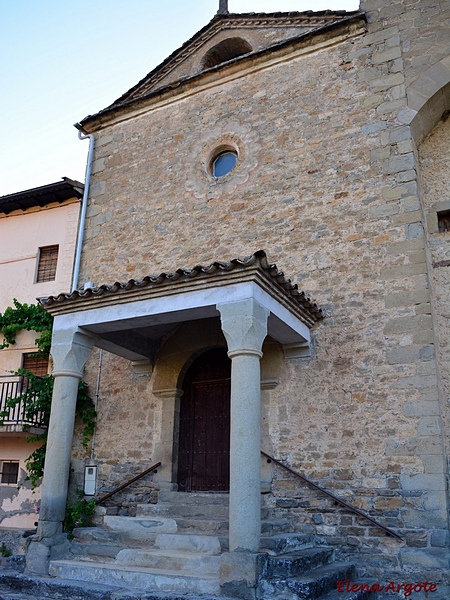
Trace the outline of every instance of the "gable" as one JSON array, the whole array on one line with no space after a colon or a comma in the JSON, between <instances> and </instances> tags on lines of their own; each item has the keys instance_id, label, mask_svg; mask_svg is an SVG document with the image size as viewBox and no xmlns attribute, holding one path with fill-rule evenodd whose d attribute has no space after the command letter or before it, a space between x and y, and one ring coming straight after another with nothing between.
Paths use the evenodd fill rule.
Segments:
<instances>
[{"instance_id":1,"label":"gable","mask_svg":"<svg viewBox=\"0 0 450 600\"><path fill-rule=\"evenodd\" d=\"M137 84L112 104L107 111L143 98L149 94L176 82L194 77L201 73L220 68L220 66L276 49L286 43L311 35L318 34L354 18L363 16L362 12L328 11L316 12L263 13L239 14L217 14L208 25L198 32L194 36Z\"/></svg>"}]
</instances>

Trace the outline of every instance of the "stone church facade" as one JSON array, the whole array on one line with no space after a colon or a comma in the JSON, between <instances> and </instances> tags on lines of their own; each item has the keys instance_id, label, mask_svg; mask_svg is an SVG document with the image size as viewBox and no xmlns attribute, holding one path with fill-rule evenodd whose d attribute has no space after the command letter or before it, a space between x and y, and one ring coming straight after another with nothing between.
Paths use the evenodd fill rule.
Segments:
<instances>
[{"instance_id":1,"label":"stone church facade","mask_svg":"<svg viewBox=\"0 0 450 600\"><path fill-rule=\"evenodd\" d=\"M160 461L161 465L148 490L148 500L156 502L158 490L223 491L230 488L230 552L257 553L261 534L260 501L279 519L287 519L295 529L314 535L318 544L334 547L338 556L358 559L369 577L436 581L443 588L448 582L448 469L450 197L450 1L370 0L354 12L231 14L223 11L161 65L109 107L79 123L80 131L93 137L94 153L78 292L51 297L43 303L55 317L53 357L56 382L47 463L38 536L29 549L29 569L42 572L58 541L70 463L74 392L83 368L94 387L98 372L98 348L103 349L93 458L98 469L98 494L115 486L119 479ZM190 369L209 369L210 352L220 350L231 358L231 431L220 462L218 484L201 478L192 463L185 464L195 420L185 405ZM313 490L259 454L263 450L399 534L401 541ZM71 460L76 473L82 474L84 455L75 447ZM220 156L235 163L228 173L215 172Z\"/></svg>"}]
</instances>

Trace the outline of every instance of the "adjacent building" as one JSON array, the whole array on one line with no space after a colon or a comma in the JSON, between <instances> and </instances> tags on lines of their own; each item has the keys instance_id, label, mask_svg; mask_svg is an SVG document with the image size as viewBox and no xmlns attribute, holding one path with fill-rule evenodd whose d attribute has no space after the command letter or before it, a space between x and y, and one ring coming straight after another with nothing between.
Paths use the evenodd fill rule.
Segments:
<instances>
[{"instance_id":1,"label":"adjacent building","mask_svg":"<svg viewBox=\"0 0 450 600\"><path fill-rule=\"evenodd\" d=\"M59 182L0 197L0 313L13 304L14 298L23 304L36 304L37 298L71 287L83 184L66 178ZM0 428L0 528L32 528L37 518L35 508L40 498L40 488L32 492L30 483L26 479L26 459L37 446L26 442L31 433L40 431L41 422L29 422L24 413L24 408L21 404L9 411ZM49 361L35 356L37 334L32 331L19 331L15 344L0 350L0 410L5 409L7 399L16 397L22 394L27 384L25 377L12 375L19 369L24 368L39 376L49 373Z\"/></svg>"}]
</instances>

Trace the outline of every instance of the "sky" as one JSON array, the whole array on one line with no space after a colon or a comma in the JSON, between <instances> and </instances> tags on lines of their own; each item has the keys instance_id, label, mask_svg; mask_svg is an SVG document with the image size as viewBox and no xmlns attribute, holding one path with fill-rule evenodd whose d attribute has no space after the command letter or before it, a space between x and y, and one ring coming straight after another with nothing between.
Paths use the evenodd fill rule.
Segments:
<instances>
[{"instance_id":1,"label":"sky","mask_svg":"<svg viewBox=\"0 0 450 600\"><path fill-rule=\"evenodd\" d=\"M0 39L0 121L1 133L0 160L0 196L59 181L64 176L83 182L89 142L79 140L74 124L106 107L140 80L214 17L219 5L218 0L0 0L0 21L2 28ZM229 0L229 12L260 12L320 10L358 10L358 0Z\"/></svg>"}]
</instances>

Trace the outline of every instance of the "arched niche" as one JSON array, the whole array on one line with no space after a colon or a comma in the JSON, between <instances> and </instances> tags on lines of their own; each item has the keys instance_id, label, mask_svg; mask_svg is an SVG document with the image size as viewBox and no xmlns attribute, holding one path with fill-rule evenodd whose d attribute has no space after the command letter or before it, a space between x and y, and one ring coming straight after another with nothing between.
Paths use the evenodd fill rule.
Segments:
<instances>
[{"instance_id":1,"label":"arched niche","mask_svg":"<svg viewBox=\"0 0 450 600\"><path fill-rule=\"evenodd\" d=\"M237 37L231 37L223 40L208 50L203 58L201 65L202 70L214 67L220 64L231 60L252 51L251 45L244 39Z\"/></svg>"},{"instance_id":2,"label":"arched niche","mask_svg":"<svg viewBox=\"0 0 450 600\"><path fill-rule=\"evenodd\" d=\"M408 108L403 115L403 119L406 124L410 125L412 133L416 146L419 146L424 139L440 121L445 113L450 110L450 57L446 57L428 69L408 87L407 93L408 103Z\"/></svg>"}]
</instances>

